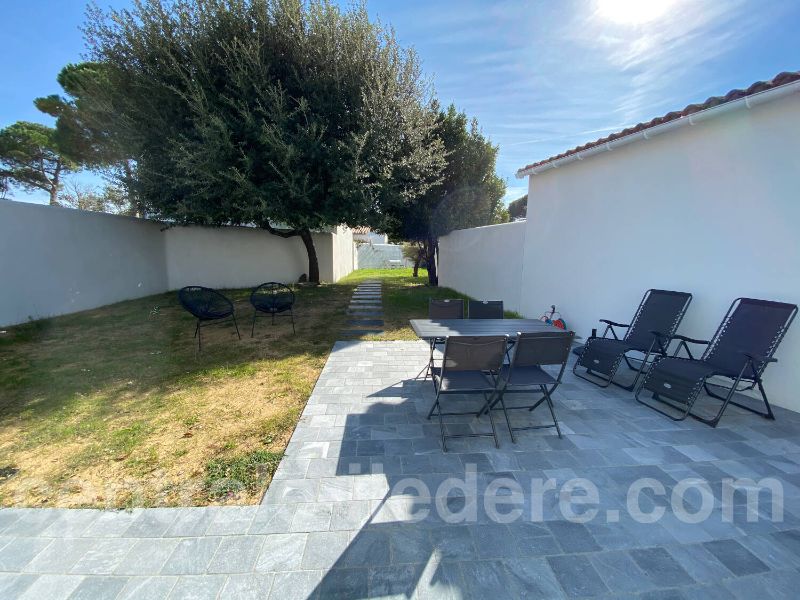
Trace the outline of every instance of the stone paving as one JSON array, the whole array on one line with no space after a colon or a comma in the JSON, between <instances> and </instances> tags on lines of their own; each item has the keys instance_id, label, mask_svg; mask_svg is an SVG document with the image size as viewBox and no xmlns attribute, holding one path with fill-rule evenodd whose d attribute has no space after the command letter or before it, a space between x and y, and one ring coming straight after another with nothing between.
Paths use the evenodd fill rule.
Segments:
<instances>
[{"instance_id":1,"label":"stone paving","mask_svg":"<svg viewBox=\"0 0 800 600\"><path fill-rule=\"evenodd\" d=\"M343 342L336 343L261 506L134 510L126 513L89 510L0 509L0 598L58 599L63 598L484 598L796 598L800 578L800 415L778 409L776 422L731 409L716 430L695 422L674 423L636 403L629 392L598 388L569 375L554 397L565 436L560 440L553 430L520 433L514 445L502 427L499 450L488 437L450 440L451 453L441 452L438 424L425 419L433 399L430 381L413 380L429 356L424 342ZM769 494L761 493L759 507L748 507L742 491L723 503L722 481L727 478L761 479L772 478L783 488L783 519L772 519ZM684 513L670 506L669 497L689 478L706 480L710 488L710 518L694 524L683 523ZM626 509L631 483L645 478L659 490L645 489L637 498L644 514L665 508L662 519L641 524ZM594 483L600 491L596 502L581 508L563 485L580 477ZM449 429L463 432L488 429L488 418L449 418ZM693 514L705 506L696 486L683 495L687 512ZM513 419L521 424L547 418L547 414L515 411ZM585 515L591 505L599 514L583 524L566 518L572 512ZM729 505L732 519L723 518Z\"/></svg>"},{"instance_id":2,"label":"stone paving","mask_svg":"<svg viewBox=\"0 0 800 600\"><path fill-rule=\"evenodd\" d=\"M354 291L348 310L348 320L345 327L341 333L344 339L366 335L383 334L383 320L381 284L381 280L364 280Z\"/></svg>"}]
</instances>

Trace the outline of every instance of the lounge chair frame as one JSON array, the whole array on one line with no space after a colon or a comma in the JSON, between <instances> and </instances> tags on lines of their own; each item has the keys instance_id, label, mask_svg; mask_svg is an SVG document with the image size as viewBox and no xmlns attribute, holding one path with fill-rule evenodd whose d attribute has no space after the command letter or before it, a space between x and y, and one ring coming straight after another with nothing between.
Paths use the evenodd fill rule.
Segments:
<instances>
[{"instance_id":1,"label":"lounge chair frame","mask_svg":"<svg viewBox=\"0 0 800 600\"><path fill-rule=\"evenodd\" d=\"M296 333L295 322L293 316L293 307L295 300L295 294L287 285L277 282L266 282L253 289L250 296L250 302L254 309L251 331L251 339L254 335L254 330L257 318L271 316L271 323L274 327L276 317L290 317L293 333Z\"/></svg>"},{"instance_id":2,"label":"lounge chair frame","mask_svg":"<svg viewBox=\"0 0 800 600\"><path fill-rule=\"evenodd\" d=\"M740 408L770 420L775 418L763 384L763 374L768 364L777 362L774 354L797 314L798 307L791 304L746 298L737 298L730 306L711 340L702 340L674 334L671 338L680 341L671 358L697 363L707 363L708 359L725 344L725 334L737 308L746 304L765 306L773 305L788 310L789 314L782 326L778 327L766 353L762 355L747 349L738 350L742 357L742 365L737 374L715 370L699 378L684 402L674 399L662 397L664 391L658 392L646 387L652 374L657 373L659 358L643 379L634 396L638 402L675 421L681 421L690 416L695 419L712 427L716 427L728 406L732 404ZM701 391L705 391L708 396L723 401L718 411L713 417L708 418L692 411ZM764 411L733 400L734 394L757 389L765 406ZM677 415L671 414L640 397L644 388L653 393L651 399L677 411ZM705 345L706 349L698 360L692 353L689 344ZM733 381L732 385L728 386L708 381L713 377L724 378ZM719 393L713 391L712 387L721 388L725 392ZM686 352L687 358L678 356L682 349Z\"/></svg>"},{"instance_id":3,"label":"lounge chair frame","mask_svg":"<svg viewBox=\"0 0 800 600\"><path fill-rule=\"evenodd\" d=\"M649 289L643 296L630 324L625 324L606 319L599 320L606 325L602 337L590 337L573 365L573 373L578 377L604 388L612 384L629 391L635 390L642 376L658 357L667 355L670 338L677 329L683 319L692 299L692 293L655 289ZM686 299L681 308L676 314L672 322L666 331L649 330L653 337L648 347L641 346L627 348L618 355L611 368L608 376L596 372L582 363L582 356L590 347L594 340L610 339L624 341L628 340L639 324L646 309L647 301L655 294L682 296ZM614 378L623 360L629 369L636 372L633 382L627 385L616 382ZM644 354L644 358L637 358L628 356L628 352L640 352ZM621 338L615 328L625 328L625 333ZM578 371L579 366L586 369L585 374Z\"/></svg>"}]
</instances>

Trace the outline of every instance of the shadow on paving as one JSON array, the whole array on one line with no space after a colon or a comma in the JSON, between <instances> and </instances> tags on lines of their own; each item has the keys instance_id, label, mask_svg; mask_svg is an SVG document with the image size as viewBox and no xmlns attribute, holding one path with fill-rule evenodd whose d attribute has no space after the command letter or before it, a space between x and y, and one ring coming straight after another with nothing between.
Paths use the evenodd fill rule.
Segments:
<instances>
[{"instance_id":1,"label":"shadow on paving","mask_svg":"<svg viewBox=\"0 0 800 600\"><path fill-rule=\"evenodd\" d=\"M339 548L307 548L305 553L340 553L311 595L322 598L439 597L517 598L522 597L568 597L658 592L678 598L704 597L736 577L749 577L743 584L782 566L800 583L800 533L794 531L800 520L787 504L783 522L774 523L770 498L762 497L755 515L747 506L745 490L732 496L732 522L723 519L721 481L732 476L780 478L797 509L800 505L800 459L771 463L756 447L770 426L779 437L800 430L797 416L779 409L779 415L792 419L787 425L769 424L741 411L729 412L729 425L742 425L742 434L727 428L712 429L692 421L672 424L616 390L600 390L569 376L555 397L565 436L561 440L552 432L520 432L514 445L498 417L499 451L490 438L453 439L451 453L441 451L438 423L425 418L435 398L430 381L405 379L364 397L374 402L363 413L348 414L335 475L355 478L356 500L371 499L369 519ZM581 478L593 482L601 496L589 507L580 507L564 496L565 483ZM627 511L630 487L643 479L664 489L662 493L645 486L637 496L637 507L645 515L664 510L664 516L654 523L640 523ZM489 430L488 418L450 417L446 423L451 434ZM671 494L688 478L706 480L712 493L711 500L696 488L685 490L680 508L670 504ZM680 517L697 513L710 501L713 507L708 518L698 524L685 523ZM550 415L515 411L512 424L529 424ZM568 516L584 514L595 507L599 516L584 523ZM532 486L550 479L554 488L538 494ZM459 398L462 410L471 399Z\"/></svg>"}]
</instances>

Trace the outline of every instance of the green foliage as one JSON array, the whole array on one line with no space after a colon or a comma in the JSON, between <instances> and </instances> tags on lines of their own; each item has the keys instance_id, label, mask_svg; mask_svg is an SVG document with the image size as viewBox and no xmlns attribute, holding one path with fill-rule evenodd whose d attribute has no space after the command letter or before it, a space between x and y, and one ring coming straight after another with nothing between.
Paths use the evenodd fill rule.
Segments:
<instances>
[{"instance_id":1,"label":"green foliage","mask_svg":"<svg viewBox=\"0 0 800 600\"><path fill-rule=\"evenodd\" d=\"M50 194L50 204L57 204L57 195L60 188L63 175L75 166L61 155L57 142L54 129L38 123L20 121L0 130L0 178L11 184L16 184L27 190L40 189Z\"/></svg>"},{"instance_id":2,"label":"green foliage","mask_svg":"<svg viewBox=\"0 0 800 600\"><path fill-rule=\"evenodd\" d=\"M269 479L277 468L283 455L283 452L274 452L263 450L259 450L230 458L220 458L210 461L206 467L205 486L210 499L218 499L233 495L242 490L254 491L263 486Z\"/></svg>"},{"instance_id":3,"label":"green foliage","mask_svg":"<svg viewBox=\"0 0 800 600\"><path fill-rule=\"evenodd\" d=\"M345 11L324 0L248 0L163 3L159 0L142 0L130 11L91 11L86 30L92 57L104 66L109 83L107 104L115 108L114 136L137 163L137 193L154 215L176 222L214 225L252 223L281 235L301 235L310 254L309 279L315 280L316 259L309 231L342 223L352 226L380 224L379 206L409 200L425 193L437 179L443 163L441 143L432 134L435 116L425 107L429 93L413 51L400 49L392 31L370 21L363 3ZM289 230L276 231L275 223L284 224Z\"/></svg>"},{"instance_id":4,"label":"green foliage","mask_svg":"<svg viewBox=\"0 0 800 600\"><path fill-rule=\"evenodd\" d=\"M454 230L485 225L507 220L503 214L501 199L505 192L505 182L496 175L495 166L498 149L481 133L476 120L470 121L466 115L450 105L447 110L437 110L436 127L433 134L444 143L446 164L440 181L423 193L386 206L388 221L386 228L390 235L404 239L420 242L423 246L429 268L429 280L432 285L437 284L434 256L437 250L439 237Z\"/></svg>"},{"instance_id":5,"label":"green foliage","mask_svg":"<svg viewBox=\"0 0 800 600\"><path fill-rule=\"evenodd\" d=\"M65 186L65 190L58 199L60 205L81 210L119 214L134 214L135 210L130 203L126 192L116 185L108 185L100 190L74 182L70 182Z\"/></svg>"},{"instance_id":6,"label":"green foliage","mask_svg":"<svg viewBox=\"0 0 800 600\"><path fill-rule=\"evenodd\" d=\"M508 206L508 213L511 218L517 218L526 217L528 196L526 193L525 195L511 202Z\"/></svg>"}]
</instances>

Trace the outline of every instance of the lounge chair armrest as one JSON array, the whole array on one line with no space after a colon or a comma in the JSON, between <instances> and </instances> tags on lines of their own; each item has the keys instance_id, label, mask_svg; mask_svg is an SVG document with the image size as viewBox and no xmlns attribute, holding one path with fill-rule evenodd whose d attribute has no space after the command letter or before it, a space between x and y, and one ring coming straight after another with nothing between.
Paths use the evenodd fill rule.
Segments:
<instances>
[{"instance_id":1,"label":"lounge chair armrest","mask_svg":"<svg viewBox=\"0 0 800 600\"><path fill-rule=\"evenodd\" d=\"M707 345L711 343L710 341L691 338L690 337L677 334L674 334L671 339L677 339L685 342L697 344Z\"/></svg>"},{"instance_id":2,"label":"lounge chair armrest","mask_svg":"<svg viewBox=\"0 0 800 600\"><path fill-rule=\"evenodd\" d=\"M740 352L745 356L751 361L756 364L768 363L777 362L777 358L768 358L758 354L744 351Z\"/></svg>"},{"instance_id":3,"label":"lounge chair armrest","mask_svg":"<svg viewBox=\"0 0 800 600\"><path fill-rule=\"evenodd\" d=\"M618 327L628 328L631 326L628 324L623 324L615 322L610 320L604 319L600 319L600 322L605 323L608 325Z\"/></svg>"}]
</instances>

